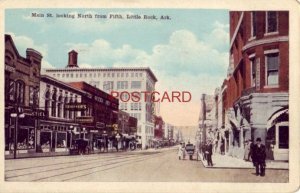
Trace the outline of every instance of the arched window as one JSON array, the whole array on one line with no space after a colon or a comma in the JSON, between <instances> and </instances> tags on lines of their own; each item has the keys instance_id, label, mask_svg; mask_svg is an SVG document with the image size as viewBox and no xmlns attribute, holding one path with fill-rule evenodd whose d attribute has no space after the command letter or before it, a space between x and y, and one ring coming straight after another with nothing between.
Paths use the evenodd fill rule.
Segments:
<instances>
[{"instance_id":1,"label":"arched window","mask_svg":"<svg viewBox=\"0 0 300 193\"><path fill-rule=\"evenodd\" d=\"M48 87L46 92L45 95L45 116L48 117L49 115L50 100L50 88Z\"/></svg>"},{"instance_id":2,"label":"arched window","mask_svg":"<svg viewBox=\"0 0 300 193\"><path fill-rule=\"evenodd\" d=\"M69 111L64 108L63 115L64 118L68 118L69 114ZM64 101L64 105L66 105L68 102L68 95L65 95Z\"/></svg>"},{"instance_id":3,"label":"arched window","mask_svg":"<svg viewBox=\"0 0 300 193\"><path fill-rule=\"evenodd\" d=\"M25 83L22 81L18 80L16 83L16 98L15 96L16 100L16 103L19 104L24 104L25 90Z\"/></svg>"},{"instance_id":4,"label":"arched window","mask_svg":"<svg viewBox=\"0 0 300 193\"><path fill-rule=\"evenodd\" d=\"M63 98L61 94L58 99L58 108L57 117L61 118L62 117L62 113L63 109L62 110L63 104Z\"/></svg>"},{"instance_id":5,"label":"arched window","mask_svg":"<svg viewBox=\"0 0 300 193\"><path fill-rule=\"evenodd\" d=\"M69 113L69 119L72 119L73 118L73 114L74 114L71 110ZM71 94L69 103L72 104L73 102L73 94L72 96Z\"/></svg>"},{"instance_id":6,"label":"arched window","mask_svg":"<svg viewBox=\"0 0 300 193\"><path fill-rule=\"evenodd\" d=\"M51 115L52 117L56 117L56 111L57 97L57 92L56 88L54 88L52 98L51 111Z\"/></svg>"}]
</instances>

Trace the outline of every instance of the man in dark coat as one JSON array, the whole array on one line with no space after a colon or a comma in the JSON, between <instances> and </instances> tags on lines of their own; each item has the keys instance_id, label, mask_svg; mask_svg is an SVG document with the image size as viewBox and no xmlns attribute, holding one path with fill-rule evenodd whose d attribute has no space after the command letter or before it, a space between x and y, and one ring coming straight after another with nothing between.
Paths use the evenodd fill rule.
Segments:
<instances>
[{"instance_id":1,"label":"man in dark coat","mask_svg":"<svg viewBox=\"0 0 300 193\"><path fill-rule=\"evenodd\" d=\"M265 174L265 169L266 165L265 161L266 157L266 150L265 145L261 144L261 138L257 138L256 141L257 143L253 146L252 153L252 159L253 163L256 168L256 175L264 176Z\"/></svg>"},{"instance_id":2,"label":"man in dark coat","mask_svg":"<svg viewBox=\"0 0 300 193\"><path fill-rule=\"evenodd\" d=\"M205 150L207 161L207 165L209 166L213 166L212 159L212 147L213 149L212 145L212 141L208 140L206 147L206 152Z\"/></svg>"}]
</instances>

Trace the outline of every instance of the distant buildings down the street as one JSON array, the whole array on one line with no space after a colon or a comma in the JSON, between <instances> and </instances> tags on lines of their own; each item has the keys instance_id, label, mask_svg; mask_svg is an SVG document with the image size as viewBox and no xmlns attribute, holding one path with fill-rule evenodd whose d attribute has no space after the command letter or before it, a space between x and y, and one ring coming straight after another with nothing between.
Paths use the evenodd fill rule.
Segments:
<instances>
[{"instance_id":1,"label":"distant buildings down the street","mask_svg":"<svg viewBox=\"0 0 300 193\"><path fill-rule=\"evenodd\" d=\"M289 110L288 106L289 98L288 92L289 88L289 13L286 11L230 11L230 56L227 76L222 85L216 89L212 99L213 106L211 110L207 109L205 99L201 98L201 108L206 115L200 119L198 137L204 141L210 138L214 143L214 147L217 152L220 152L221 144L225 144L225 150L226 154L243 159L245 147L245 143L250 140L254 142L259 136L267 148L267 159L282 160L288 160L289 144ZM211 113L210 117L207 115Z\"/></svg>"},{"instance_id":2,"label":"distant buildings down the street","mask_svg":"<svg viewBox=\"0 0 300 193\"><path fill-rule=\"evenodd\" d=\"M157 79L150 68L139 67L109 68L79 68L77 63L78 57L78 53L73 50L69 52L69 58L67 68L53 69L44 69L44 73L57 79L65 82L84 81L89 84L110 94L112 91L125 92L129 93L134 91L135 92L154 91ZM154 125L153 118L155 111L155 103L148 96L146 100L144 95L140 95L141 99L137 102L132 101L128 95L124 94L121 96L123 100L119 100L119 109L126 112L131 116L137 118L138 122L137 134L141 137L143 149L147 146L152 146L152 142L154 137Z\"/></svg>"}]
</instances>

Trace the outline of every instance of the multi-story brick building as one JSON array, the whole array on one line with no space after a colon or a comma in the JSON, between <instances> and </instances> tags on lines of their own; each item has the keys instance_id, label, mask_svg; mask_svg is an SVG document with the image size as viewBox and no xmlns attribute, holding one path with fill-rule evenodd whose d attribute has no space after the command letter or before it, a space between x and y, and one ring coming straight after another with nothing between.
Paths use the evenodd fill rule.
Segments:
<instances>
[{"instance_id":1,"label":"multi-story brick building","mask_svg":"<svg viewBox=\"0 0 300 193\"><path fill-rule=\"evenodd\" d=\"M155 90L155 84L157 80L150 68L137 67L131 68L132 67L124 68L79 68L77 64L77 52L71 51L69 54L69 61L67 67L62 69L45 69L45 74L66 82L84 81L108 93L112 91L120 92L151 92ZM155 106L153 101L148 97L146 97L143 93L140 98L140 101L136 102L129 100L125 93L120 101L120 110L127 112L131 116L137 118L138 124L137 134L141 136L143 148L150 143L152 138L154 137L154 125L153 118Z\"/></svg>"},{"instance_id":2,"label":"multi-story brick building","mask_svg":"<svg viewBox=\"0 0 300 193\"><path fill-rule=\"evenodd\" d=\"M10 35L5 35L5 150L6 154L12 154L15 144L18 151L14 153L31 153L36 151L36 145L35 141L36 133L36 121L35 117L39 104L38 98L39 92L40 74L42 55L36 50L29 48L26 51L26 57L22 57L19 53Z\"/></svg>"},{"instance_id":3,"label":"multi-story brick building","mask_svg":"<svg viewBox=\"0 0 300 193\"><path fill-rule=\"evenodd\" d=\"M230 14L230 61L227 80L225 80L226 87L225 96L223 102L226 113L225 125L230 128L230 134L229 138L230 152L233 156L243 157L244 142L248 140L254 140L259 136L267 146L268 152L268 157L280 160L288 160L288 137L289 133L288 120L288 101L289 79L289 13L285 11L233 11Z\"/></svg>"}]
</instances>

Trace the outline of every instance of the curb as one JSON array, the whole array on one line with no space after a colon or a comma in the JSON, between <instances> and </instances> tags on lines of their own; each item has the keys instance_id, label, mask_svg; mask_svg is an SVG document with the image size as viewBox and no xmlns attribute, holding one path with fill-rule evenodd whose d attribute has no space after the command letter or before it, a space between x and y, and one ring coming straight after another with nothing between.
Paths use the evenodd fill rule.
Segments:
<instances>
[{"instance_id":1,"label":"curb","mask_svg":"<svg viewBox=\"0 0 300 193\"><path fill-rule=\"evenodd\" d=\"M254 165L253 167L230 167L220 166L222 167L214 166L207 166L204 162L204 161L201 157L201 155L199 160L201 161L201 162L203 166L203 167L211 169L255 169ZM289 168L280 168L266 167L266 169L273 170L289 170Z\"/></svg>"}]
</instances>

